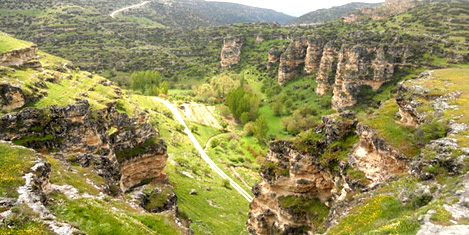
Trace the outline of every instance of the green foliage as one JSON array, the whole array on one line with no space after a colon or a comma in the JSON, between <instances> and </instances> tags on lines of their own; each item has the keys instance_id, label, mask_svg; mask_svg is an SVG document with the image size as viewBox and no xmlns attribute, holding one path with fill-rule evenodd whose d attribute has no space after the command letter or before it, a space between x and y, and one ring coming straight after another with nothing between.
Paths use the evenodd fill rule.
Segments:
<instances>
[{"instance_id":1,"label":"green foliage","mask_svg":"<svg viewBox=\"0 0 469 235\"><path fill-rule=\"evenodd\" d=\"M264 116L260 116L254 123L253 121L252 131L254 136L258 141L260 143L264 142L266 136L269 131L268 123L265 117Z\"/></svg>"},{"instance_id":2,"label":"green foliage","mask_svg":"<svg viewBox=\"0 0 469 235\"><path fill-rule=\"evenodd\" d=\"M18 147L12 147L7 144L0 144L0 197L18 197L17 188L24 184L23 175L28 172L33 165L36 160L32 151Z\"/></svg>"},{"instance_id":3,"label":"green foliage","mask_svg":"<svg viewBox=\"0 0 469 235\"><path fill-rule=\"evenodd\" d=\"M140 155L149 151L148 147L157 144L157 139L155 138L149 138L144 142L139 145L132 148L130 148L124 149L120 151L116 151L115 154L119 162L123 162L123 161L131 159L136 156Z\"/></svg>"},{"instance_id":4,"label":"green foliage","mask_svg":"<svg viewBox=\"0 0 469 235\"><path fill-rule=\"evenodd\" d=\"M93 199L86 199L70 200L63 196L54 196L55 200L50 206L51 211L60 219L73 224L81 231L87 234L128 234L130 230L134 234L178 234L177 225L173 224L172 218L157 214L142 214L138 213L124 203L115 202L111 200L110 202ZM120 208L116 210L110 208Z\"/></svg>"},{"instance_id":5,"label":"green foliage","mask_svg":"<svg viewBox=\"0 0 469 235\"><path fill-rule=\"evenodd\" d=\"M130 79L131 83L130 88L134 90L139 91L144 94L149 95L154 95L167 94L169 89L169 85L167 81L162 81L161 74L157 71L152 71L148 70L146 71L140 71L132 73Z\"/></svg>"},{"instance_id":6,"label":"green foliage","mask_svg":"<svg viewBox=\"0 0 469 235\"><path fill-rule=\"evenodd\" d=\"M222 186L228 189L231 189L230 182L228 179L224 179L222 182Z\"/></svg>"},{"instance_id":7,"label":"green foliage","mask_svg":"<svg viewBox=\"0 0 469 235\"><path fill-rule=\"evenodd\" d=\"M317 125L317 118L318 112L315 108L311 106L306 105L301 107L293 112L292 116L283 118L282 123L290 134L296 134L300 132L301 131L305 131Z\"/></svg>"},{"instance_id":8,"label":"green foliage","mask_svg":"<svg viewBox=\"0 0 469 235\"><path fill-rule=\"evenodd\" d=\"M420 125L414 133L414 136L416 141L419 145L423 146L433 140L445 137L448 129L448 126L444 123L435 119L428 123L424 123Z\"/></svg>"},{"instance_id":9,"label":"green foliage","mask_svg":"<svg viewBox=\"0 0 469 235\"><path fill-rule=\"evenodd\" d=\"M296 217L307 217L313 224L315 229L319 228L322 224L329 213L329 208L324 204L317 198L311 198L301 197L292 195L290 196L283 196L279 198L280 207L287 211L290 215L291 214Z\"/></svg>"},{"instance_id":10,"label":"green foliage","mask_svg":"<svg viewBox=\"0 0 469 235\"><path fill-rule=\"evenodd\" d=\"M242 87L240 87L228 93L225 104L228 107L235 118L240 119L243 124L245 124L250 121L256 120L258 113L260 103L260 99L257 95L247 91Z\"/></svg>"},{"instance_id":11,"label":"green foliage","mask_svg":"<svg viewBox=\"0 0 469 235\"><path fill-rule=\"evenodd\" d=\"M11 234L24 234L45 235L54 234L48 227L47 225L43 224L41 220L37 216L26 204L22 204L11 208L12 213L3 220L0 224L0 234L10 235Z\"/></svg>"}]
</instances>

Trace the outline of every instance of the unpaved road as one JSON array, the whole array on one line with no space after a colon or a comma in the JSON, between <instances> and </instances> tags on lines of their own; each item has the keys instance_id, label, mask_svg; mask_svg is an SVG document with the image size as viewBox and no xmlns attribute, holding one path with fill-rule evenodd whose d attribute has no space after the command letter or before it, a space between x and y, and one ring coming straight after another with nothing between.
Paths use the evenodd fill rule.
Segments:
<instances>
[{"instance_id":1,"label":"unpaved road","mask_svg":"<svg viewBox=\"0 0 469 235\"><path fill-rule=\"evenodd\" d=\"M115 11L110 14L111 17L114 18L116 14L117 14L124 11L135 8L138 8L143 6L151 2L152 1L144 1L144 2L134 5L123 8Z\"/></svg>"},{"instance_id":2,"label":"unpaved road","mask_svg":"<svg viewBox=\"0 0 469 235\"><path fill-rule=\"evenodd\" d=\"M177 121L185 127L184 131L189 137L191 141L200 154L202 158L211 168L213 170L219 175L220 175L222 179L226 179L230 181L230 185L241 194L244 198L250 202L253 200L252 196L250 195L240 186L220 169L206 153L198 142L195 137L185 123L182 117L176 108L172 104L165 100L155 97L153 97L154 100L159 102L166 106L173 114Z\"/></svg>"}]
</instances>

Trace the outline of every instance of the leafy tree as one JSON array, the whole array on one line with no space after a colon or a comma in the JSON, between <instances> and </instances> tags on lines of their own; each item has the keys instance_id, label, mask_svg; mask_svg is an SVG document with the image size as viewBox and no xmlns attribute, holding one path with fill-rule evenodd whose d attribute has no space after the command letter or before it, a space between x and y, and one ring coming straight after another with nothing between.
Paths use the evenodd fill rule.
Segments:
<instances>
[{"instance_id":1,"label":"leafy tree","mask_svg":"<svg viewBox=\"0 0 469 235\"><path fill-rule=\"evenodd\" d=\"M256 120L258 113L260 102L260 98L256 95L250 92L243 90L245 89L241 86L236 89L228 93L225 103L230 110L234 117L241 121L245 125L247 122Z\"/></svg>"},{"instance_id":2,"label":"leafy tree","mask_svg":"<svg viewBox=\"0 0 469 235\"><path fill-rule=\"evenodd\" d=\"M260 116L254 123L252 129L253 134L254 136L260 143L265 141L265 138L269 130L268 125L267 119L263 116Z\"/></svg>"}]
</instances>

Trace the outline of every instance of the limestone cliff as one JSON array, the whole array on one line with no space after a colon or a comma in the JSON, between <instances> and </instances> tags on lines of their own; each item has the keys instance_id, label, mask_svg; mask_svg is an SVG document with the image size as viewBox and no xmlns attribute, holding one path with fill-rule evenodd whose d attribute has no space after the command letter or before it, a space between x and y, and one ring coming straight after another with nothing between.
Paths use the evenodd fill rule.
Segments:
<instances>
[{"instance_id":1,"label":"limestone cliff","mask_svg":"<svg viewBox=\"0 0 469 235\"><path fill-rule=\"evenodd\" d=\"M350 153L348 157L350 165L355 168L360 170L365 173L367 178L374 184L381 183L385 181L395 174L407 173L406 157L401 153L386 143L385 139L381 138L376 132L376 131L363 124L358 124L357 129L357 134L361 140L356 144L354 148Z\"/></svg>"},{"instance_id":2,"label":"limestone cliff","mask_svg":"<svg viewBox=\"0 0 469 235\"><path fill-rule=\"evenodd\" d=\"M240 60L241 56L241 50L243 43L243 39L240 37L226 37L228 38L224 38L224 43L223 47L221 51L221 67L224 68L230 68L234 65L238 64Z\"/></svg>"},{"instance_id":3,"label":"limestone cliff","mask_svg":"<svg viewBox=\"0 0 469 235\"><path fill-rule=\"evenodd\" d=\"M36 62L37 57L38 49L36 46L33 46L22 49L20 49L9 51L8 51L0 55L0 66L18 66L16 67L26 66L34 68L41 68L40 63Z\"/></svg>"},{"instance_id":4,"label":"limestone cliff","mask_svg":"<svg viewBox=\"0 0 469 235\"><path fill-rule=\"evenodd\" d=\"M337 68L337 61L338 59L337 54L339 50L338 45L333 41L329 41L325 46L323 50L323 54L320 61L319 69L317 75L317 81L318 85L316 89L316 93L321 95L325 95L332 87L334 83L335 79L335 75Z\"/></svg>"},{"instance_id":5,"label":"limestone cliff","mask_svg":"<svg viewBox=\"0 0 469 235\"><path fill-rule=\"evenodd\" d=\"M281 85L290 80L294 78L297 74L297 69L300 65L304 65L305 63L306 51L308 47L307 43L305 39L301 39L297 40L294 40L288 47L285 52L281 55L279 68L278 75L278 83Z\"/></svg>"},{"instance_id":6,"label":"limestone cliff","mask_svg":"<svg viewBox=\"0 0 469 235\"><path fill-rule=\"evenodd\" d=\"M334 109L341 109L353 106L357 103L357 95L363 87L369 87L375 91L379 89L383 83L392 80L396 66L406 62L407 56L405 47L370 46L358 44L351 45L349 44L344 44L341 49L338 56L338 62L333 89L333 93L332 104Z\"/></svg>"},{"instance_id":7,"label":"limestone cliff","mask_svg":"<svg viewBox=\"0 0 469 235\"><path fill-rule=\"evenodd\" d=\"M319 199L318 204L322 204L331 198L333 190L337 190L333 175L326 169L319 164L317 159L308 154L303 154L296 150L288 142L275 142L270 145L270 150L266 157L267 164L262 168L261 173L263 180L252 189L255 197L250 206L251 210L249 214L248 229L251 234L300 233L303 231L305 225L310 226L307 230L313 229L314 211L312 214L302 213L302 210L283 205L282 201L288 198L306 198L310 200Z\"/></svg>"},{"instance_id":8,"label":"limestone cliff","mask_svg":"<svg viewBox=\"0 0 469 235\"><path fill-rule=\"evenodd\" d=\"M152 127L141 119L128 117L127 114L117 112L112 103L107 108L96 111L91 111L89 103L85 100L65 107L52 106L44 109L27 108L17 113L5 116L0 119L0 139L9 140L22 145L36 149L45 149L54 150L68 156L73 156L85 166L94 165L98 173L109 180L111 185L119 186L121 190L125 191L139 184L143 181L156 179L165 180L165 175L163 171L167 158L166 147L162 141L156 139L157 134Z\"/></svg>"}]
</instances>

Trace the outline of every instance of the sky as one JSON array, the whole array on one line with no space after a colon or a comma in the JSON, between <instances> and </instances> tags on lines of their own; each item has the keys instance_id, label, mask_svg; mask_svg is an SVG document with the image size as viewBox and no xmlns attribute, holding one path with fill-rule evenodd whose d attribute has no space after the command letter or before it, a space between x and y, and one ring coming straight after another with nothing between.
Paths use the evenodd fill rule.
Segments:
<instances>
[{"instance_id":1,"label":"sky","mask_svg":"<svg viewBox=\"0 0 469 235\"><path fill-rule=\"evenodd\" d=\"M207 0L207 1L230 2L251 6L270 9L288 14L294 16L300 16L304 14L318 9L327 8L344 5L351 2L362 2L373 3L384 2L384 0Z\"/></svg>"}]
</instances>

